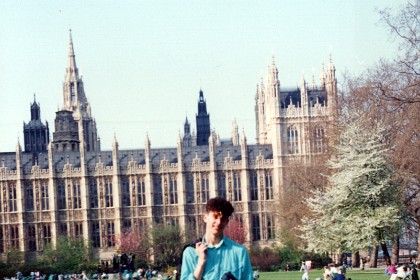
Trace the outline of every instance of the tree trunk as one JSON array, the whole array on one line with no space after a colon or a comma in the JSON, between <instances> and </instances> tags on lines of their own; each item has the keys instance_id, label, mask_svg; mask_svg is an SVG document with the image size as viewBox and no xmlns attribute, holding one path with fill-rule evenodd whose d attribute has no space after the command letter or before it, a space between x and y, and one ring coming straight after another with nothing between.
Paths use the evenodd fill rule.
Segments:
<instances>
[{"instance_id":1,"label":"tree trunk","mask_svg":"<svg viewBox=\"0 0 420 280\"><path fill-rule=\"evenodd\" d=\"M352 263L353 267L360 267L360 254L358 250L357 252L353 253L352 256Z\"/></svg>"},{"instance_id":2,"label":"tree trunk","mask_svg":"<svg viewBox=\"0 0 420 280\"><path fill-rule=\"evenodd\" d=\"M419 236L417 240L417 258L420 254L420 235L417 236ZM420 234L420 226L419 229L417 230L419 230L418 234Z\"/></svg>"},{"instance_id":3,"label":"tree trunk","mask_svg":"<svg viewBox=\"0 0 420 280\"><path fill-rule=\"evenodd\" d=\"M391 264L391 260L389 254L387 246L385 242L383 242L379 245L381 245L381 248L383 252L383 256L387 265L390 265Z\"/></svg>"},{"instance_id":4,"label":"tree trunk","mask_svg":"<svg viewBox=\"0 0 420 280\"><path fill-rule=\"evenodd\" d=\"M392 254L391 263L394 264L398 264L399 262L399 253L400 241L398 233L393 236Z\"/></svg>"},{"instance_id":5,"label":"tree trunk","mask_svg":"<svg viewBox=\"0 0 420 280\"><path fill-rule=\"evenodd\" d=\"M372 251L370 258L370 266L371 268L375 268L377 267L378 253L378 245L374 245L376 246L373 246Z\"/></svg>"}]
</instances>

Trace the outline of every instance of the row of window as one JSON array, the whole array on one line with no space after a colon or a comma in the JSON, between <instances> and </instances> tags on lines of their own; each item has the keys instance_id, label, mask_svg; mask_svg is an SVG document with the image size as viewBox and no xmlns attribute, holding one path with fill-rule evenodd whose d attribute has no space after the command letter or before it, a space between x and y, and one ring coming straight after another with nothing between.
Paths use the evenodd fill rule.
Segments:
<instances>
[{"instance_id":1,"label":"row of window","mask_svg":"<svg viewBox=\"0 0 420 280\"><path fill-rule=\"evenodd\" d=\"M291 126L287 128L287 141L288 153L291 154L299 154L300 152L300 147L299 132L296 126ZM313 151L311 152L317 153L321 153L325 152L325 134L324 129L320 126L316 126L313 131Z\"/></svg>"},{"instance_id":2,"label":"row of window","mask_svg":"<svg viewBox=\"0 0 420 280\"><path fill-rule=\"evenodd\" d=\"M153 194L154 205L161 205L178 204L178 187L177 174L170 175L154 175ZM137 206L142 206L146 205L146 197L145 176L131 176L122 179L122 207ZM90 208L102 208L113 207L113 194L112 177L107 177L103 178L96 178L89 181ZM81 186L79 180L59 180L57 186L57 200L58 209L78 209L82 208ZM188 174L186 177L186 193L187 203L205 203L209 198L209 173L205 173ZM47 180L42 180L40 184L34 187L31 183L25 185L25 194L24 198L26 211L45 210L49 210L49 188ZM219 172L217 179L217 195L224 197L231 201L242 201L241 172L235 172L229 173ZM271 171L267 171L257 176L257 172L251 172L250 188L251 194L250 200L273 200L273 184ZM4 212L17 212L17 207L16 184L12 183L7 185L2 186L3 190L8 192L8 200L7 207L0 208Z\"/></svg>"},{"instance_id":3,"label":"row of window","mask_svg":"<svg viewBox=\"0 0 420 280\"><path fill-rule=\"evenodd\" d=\"M115 225L113 221L106 221L102 222L94 222L90 224L90 231L92 246L96 248L113 247L116 245ZM52 239L50 224L40 224L38 225L27 225L24 238L28 251L35 251L42 250L44 245L50 243ZM253 214L251 222L252 234L252 241L267 240L275 239L275 223L273 215L265 215ZM7 226L8 234L5 226L3 229L0 225L0 253L5 252L5 244L9 243L11 248L19 248L20 243L19 229L17 225ZM83 223L72 223L72 232L69 232L68 223L61 223L58 230L61 236L83 237ZM197 227L201 226L197 221L196 217L188 217L188 224L189 228L194 230L199 233L203 230ZM139 232L145 228L146 224L146 220L139 220L137 226ZM131 220L125 220L123 223L124 228L132 228ZM173 225L178 224L178 217L172 217L169 222ZM235 217L243 227L242 216L236 213ZM162 217L154 221L158 223L163 223Z\"/></svg>"}]
</instances>

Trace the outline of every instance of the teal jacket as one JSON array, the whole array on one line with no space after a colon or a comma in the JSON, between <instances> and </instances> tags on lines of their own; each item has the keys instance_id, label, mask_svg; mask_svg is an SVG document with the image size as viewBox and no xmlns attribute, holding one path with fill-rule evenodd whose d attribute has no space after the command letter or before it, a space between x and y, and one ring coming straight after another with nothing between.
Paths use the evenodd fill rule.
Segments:
<instances>
[{"instance_id":1,"label":"teal jacket","mask_svg":"<svg viewBox=\"0 0 420 280\"><path fill-rule=\"evenodd\" d=\"M203 280L219 280L226 272L230 272L239 280L253 280L253 273L249 255L245 247L224 236L219 244L215 246L208 245L205 268L204 269L202 277ZM181 280L194 280L193 274L198 261L198 257L193 247L189 247L184 250L181 271Z\"/></svg>"}]
</instances>

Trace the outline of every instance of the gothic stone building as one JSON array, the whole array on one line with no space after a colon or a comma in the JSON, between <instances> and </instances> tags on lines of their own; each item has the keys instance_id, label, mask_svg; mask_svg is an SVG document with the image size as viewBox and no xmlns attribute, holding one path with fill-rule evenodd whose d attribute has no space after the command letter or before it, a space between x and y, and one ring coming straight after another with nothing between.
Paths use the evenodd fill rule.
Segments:
<instances>
[{"instance_id":1,"label":"gothic stone building","mask_svg":"<svg viewBox=\"0 0 420 280\"><path fill-rule=\"evenodd\" d=\"M120 150L116 138L110 151L102 151L96 127L75 60L72 38L70 33L68 65L63 86L63 108L56 113L53 136L50 142L48 126L40 121L40 106L35 100L31 107L31 121L24 125L24 152L18 142L15 152L0 152L0 255L4 258L12 248L22 251L27 258L41 252L46 243L55 243L58 236L83 237L100 250L100 258L107 261L116 250L115 237L125 228L134 228L140 230L158 223L171 223L201 233L201 217L206 201L211 197L222 196L231 201L235 208L235 216L247 229L246 244L267 245L275 238L276 229L280 226L276 211L282 190L287 187L284 182L288 164L291 159L298 159L303 164L311 164L311 159L326 152L330 122L335 118L336 104L336 87L335 68L330 59L327 69L322 71L319 85L302 81L301 86L293 89L283 89L278 78L278 71L274 60L269 68L267 81L258 85L255 100L257 144L248 144L244 133L239 134L237 123L233 122L231 138L222 140L218 134L210 130L210 120L203 91L199 92L198 111L196 118L196 131L191 132L188 118L184 124L184 135L180 136L174 148L152 148L149 138L145 137L144 146L134 150Z\"/></svg>"}]
</instances>

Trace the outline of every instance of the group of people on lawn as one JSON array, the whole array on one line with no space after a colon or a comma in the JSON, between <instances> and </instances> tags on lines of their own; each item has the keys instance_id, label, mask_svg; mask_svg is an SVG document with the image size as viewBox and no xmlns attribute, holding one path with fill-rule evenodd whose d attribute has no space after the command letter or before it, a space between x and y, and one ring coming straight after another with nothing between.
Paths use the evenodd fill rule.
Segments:
<instances>
[{"instance_id":1,"label":"group of people on lawn","mask_svg":"<svg viewBox=\"0 0 420 280\"><path fill-rule=\"evenodd\" d=\"M325 266L324 267L323 277L316 278L316 280L351 280L351 278L347 278L345 277L346 271L346 266L347 266L344 262L342 266L340 266L332 264ZM300 269L301 273L303 270L302 280L309 280L309 271L311 267L307 265L307 263L303 261Z\"/></svg>"},{"instance_id":2,"label":"group of people on lawn","mask_svg":"<svg viewBox=\"0 0 420 280\"><path fill-rule=\"evenodd\" d=\"M420 264L420 262L415 263L411 257L408 262L398 267L395 263L393 264L388 264L386 270L385 269L385 274L391 276L390 280L407 279L411 277L410 279L415 280L419 280L417 269L419 268Z\"/></svg>"}]
</instances>

